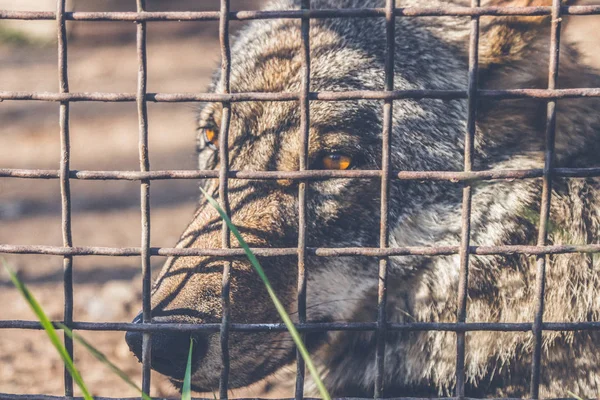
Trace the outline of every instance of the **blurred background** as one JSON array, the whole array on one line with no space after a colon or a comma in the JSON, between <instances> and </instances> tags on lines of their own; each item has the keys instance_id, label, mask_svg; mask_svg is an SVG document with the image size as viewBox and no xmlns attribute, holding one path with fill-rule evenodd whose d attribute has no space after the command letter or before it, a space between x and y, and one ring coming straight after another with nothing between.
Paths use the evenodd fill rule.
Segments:
<instances>
[{"instance_id":1,"label":"blurred background","mask_svg":"<svg viewBox=\"0 0 600 400\"><path fill-rule=\"evenodd\" d=\"M69 84L71 92L136 92L137 61L136 48L136 24L129 22L68 22L68 64ZM148 92L204 92L220 59L217 22L148 22ZM71 168L82 170L139 170L138 151L138 121L135 103L102 103L83 102L70 104ZM73 245L121 247L140 245L140 208L139 182L71 180ZM140 257L75 257L74 262L74 319L80 321L111 321L130 322L141 307ZM58 91L56 24L52 21L0 21L0 91ZM60 156L58 117L58 102L5 101L0 103L0 168L58 169ZM59 181L55 180L0 179L0 244L62 245ZM0 330L0 392L13 393L63 395L62 364L42 331ZM149 104L149 146L151 169L195 169L195 117L198 106L190 103L168 104ZM192 215L199 195L196 181L153 181L151 185L151 246L173 247ZM62 256L5 255L6 260L20 273L52 319L61 320L63 311ZM94 394L100 396L127 397L138 395L76 345L76 363ZM84 336L138 381L141 376L141 367L130 353L121 332L84 332ZM29 309L9 283L4 273L0 274L0 319L35 319ZM219 0L146 0L149 11L186 11L219 10ZM111 0L70 0L69 9L79 11L136 11L135 1ZM55 11L56 0L0 0L0 9L40 11ZM177 394L163 376L155 375L152 380L152 396L172 396ZM232 0L232 10L259 9L261 0ZM157 273L165 259L161 257L152 257L153 272ZM233 33L241 24L231 21Z\"/></svg>"},{"instance_id":2,"label":"blurred background","mask_svg":"<svg viewBox=\"0 0 600 400\"><path fill-rule=\"evenodd\" d=\"M148 27L148 92L205 92L214 68L219 65L218 22L149 22ZM136 25L130 22L69 22L68 68L70 91L75 92L120 92L135 93L137 68L135 41ZM138 123L135 103L110 103L80 102L71 104L71 168L81 170L138 170ZM140 246L139 182L71 180L73 245L119 247ZM137 313L141 305L140 261L138 257L86 257L74 258L74 319L78 321L110 321L129 322ZM54 21L0 21L0 91L58 91L58 82L55 27ZM59 169L60 152L57 102L5 101L0 103L0 168ZM0 244L62 245L59 182L55 180L36 180L0 178ZM63 395L62 364L42 331L4 330L0 331L0 393ZM148 103L150 169L196 169L194 119L198 106L191 104ZM192 215L198 198L197 181L153 181L151 185L151 246L172 247ZM6 259L33 291L52 319L61 320L63 311L62 256L6 255ZM96 396L126 397L138 395L76 345L75 358L85 380ZM138 381L142 369L127 348L122 332L84 332L84 336ZM596 17L578 17L569 26L566 39L576 42L586 62L600 67L600 19ZM4 275L0 273L0 319L35 319ZM179 11L218 10L219 0L147 0L147 10ZM69 0L70 9L78 11L135 11L135 0ZM56 0L0 0L0 10L55 11ZM177 396L164 377L155 375L152 380L152 396ZM270 382L263 382L249 389L232 391L234 396L285 395L283 391L266 393ZM262 0L231 0L233 10L259 9ZM152 257L152 266L155 274L164 261L162 257ZM232 21L232 32L242 24Z\"/></svg>"}]
</instances>

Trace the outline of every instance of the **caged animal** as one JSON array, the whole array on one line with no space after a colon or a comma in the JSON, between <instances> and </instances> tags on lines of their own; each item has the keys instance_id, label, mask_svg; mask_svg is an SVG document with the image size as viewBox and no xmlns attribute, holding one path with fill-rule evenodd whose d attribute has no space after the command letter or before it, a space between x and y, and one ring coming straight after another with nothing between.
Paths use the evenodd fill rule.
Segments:
<instances>
[{"instance_id":1,"label":"caged animal","mask_svg":"<svg viewBox=\"0 0 600 400\"><path fill-rule=\"evenodd\" d=\"M335 18L311 20L311 91L384 90L385 22L383 18ZM420 18L396 17L394 89L467 89L469 18L436 17ZM462 171L467 100L404 99L393 102L393 129L391 139L391 164L394 171ZM381 169L382 100L360 100L337 102L311 101L308 167L316 170ZM550 17L481 17L479 87L484 89L547 88ZM379 247L380 179L324 179L308 183L307 206L307 245L313 247ZM480 100L476 124L474 170L543 168L547 102L533 99L506 100ZM298 102L253 102L233 102L228 144L231 170L258 171L293 171L299 169L300 115ZM300 92L302 66L300 20L255 20L238 33L232 49L231 92ZM456 322L459 256L394 256L389 259L387 319L391 322ZM462 190L459 183L391 180L389 246L459 245ZM377 317L378 258L306 256L308 321L374 321ZM385 396L423 396L451 394L455 386L456 335L452 332L387 332L385 360ZM535 257L521 255L471 257L468 290L467 320L471 322L532 322L535 310ZM473 187L471 245L536 244L542 183L539 179L477 182ZM187 256L168 259L152 290L153 321L165 323L213 323L221 321L222 258ZM298 230L298 182L286 180L254 181L230 179L228 191L232 219L251 247L296 247ZM531 332L469 332L466 337L466 394L470 396L524 396L528 394L533 343ZM600 356L597 331L544 332L540 396L564 397L569 390L585 398L600 395ZM337 332L308 333L306 340L328 388L333 396L372 396L374 386L376 341L374 332ZM565 254L548 256L544 321L597 321L600 313L600 257L596 254ZM548 244L599 244L600 179L554 179ZM564 167L597 167L600 160L600 101L596 98L558 100L555 166ZM293 364L296 354L288 333L230 333L230 388L244 387ZM239 323L280 322L261 281L245 259L235 259L231 267L231 321ZM190 336L186 333L156 333L152 342L152 369L170 377L175 386L181 387ZM198 392L218 389L221 359L219 334L195 333L192 385ZM221 221L215 210L202 199L177 248L221 248ZM212 102L203 108L198 117L200 170L219 168L218 145L223 107ZM291 257L263 257L262 264L289 313L296 317L297 258ZM600 74L581 63L576 49L563 42L560 53L559 87L600 87ZM313 0L312 8L384 7L383 0ZM396 6L468 6L461 0L398 0ZM481 5L550 5L549 0L490 0ZM141 357L141 333L129 332L125 337L136 356ZM298 0L275 0L268 9L298 9ZM202 185L216 197L219 182L210 179ZM212 89L219 90L220 77L216 76ZM307 377L307 393L314 388Z\"/></svg>"}]
</instances>

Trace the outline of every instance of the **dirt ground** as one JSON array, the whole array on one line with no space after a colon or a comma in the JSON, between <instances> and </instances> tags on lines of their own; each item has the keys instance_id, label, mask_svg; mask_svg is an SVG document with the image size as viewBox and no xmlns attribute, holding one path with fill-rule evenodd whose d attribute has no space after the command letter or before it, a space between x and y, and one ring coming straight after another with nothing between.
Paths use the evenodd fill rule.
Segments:
<instances>
[{"instance_id":1,"label":"dirt ground","mask_svg":"<svg viewBox=\"0 0 600 400\"><path fill-rule=\"evenodd\" d=\"M149 23L148 34L148 92L204 92L220 59L216 23ZM137 68L134 23L74 23L70 30L69 51L69 82L71 91L135 92ZM71 107L71 168L82 170L139 170L137 113L135 103L73 103ZM139 182L94 182L72 180L71 185L73 207L72 228L75 245L120 247L140 245ZM140 258L76 257L74 261L74 319L81 321L109 321L130 322L141 306ZM59 184L57 180L0 179L0 244L21 244L62 245ZM58 169L60 156L58 120L58 105L54 103L5 101L0 104L0 168L27 168ZM0 330L0 392L9 393L62 395L63 391L62 365L43 333L38 331ZM151 169L195 169L195 104L148 104ZM29 46L0 44L0 90L57 91L56 45L36 43ZM151 183L152 246L172 247L192 215L199 194L196 181L155 181ZM6 260L17 269L53 320L61 320L63 307L62 258L57 256L5 255ZM75 361L94 394L100 396L126 397L137 395L76 345ZM123 333L85 332L84 336L138 381L142 370L126 346ZM35 318L2 272L0 279L0 320ZM190 10L207 9L218 10L218 1L148 1L148 9ZM134 2L102 1L102 9L92 1L78 1L77 10L131 10ZM173 396L177 394L163 376L155 375L152 380L152 396ZM260 1L232 1L233 9L254 9ZM152 257L153 272L157 272L165 259Z\"/></svg>"},{"instance_id":2,"label":"dirt ground","mask_svg":"<svg viewBox=\"0 0 600 400\"><path fill-rule=\"evenodd\" d=\"M219 57L216 23L167 23L149 23L148 44L148 92L204 92ZM135 24L130 23L71 23L69 46L69 82L71 91L136 92ZM84 103L71 104L71 168L82 170L135 170L139 168L137 144L138 136L136 106L132 103ZM72 232L75 246L140 246L139 182L71 180L73 210ZM129 322L141 306L140 260L136 257L75 257L74 262L74 319L78 321L110 321ZM35 180L0 178L0 244L62 245L59 184L57 180ZM54 103L19 101L0 102L0 168L59 169L58 105ZM0 392L6 393L63 395L62 365L43 332L1 329L0 334ZM194 104L148 104L151 169L195 169ZM30 45L0 44L0 90L57 91L56 49L54 45L36 43ZM152 246L172 247L193 212L198 194L196 181L154 181L151 186ZM62 257L31 255L5 255L6 260L15 268L53 319L61 320L63 307ZM137 395L79 347L75 347L75 361L96 396L128 397ZM122 332L85 332L84 336L138 381L142 370L128 350ZM578 42L587 62L600 66L600 18L582 17L569 27L568 38ZM5 274L0 274L0 320L34 319L33 315L9 283ZM218 9L218 1L148 1L150 9L188 10ZM77 10L132 10L134 2L111 1L95 2L89 0L76 2ZM153 375L152 396L177 396L164 377ZM258 7L260 0L232 1L233 9L253 9ZM260 384L249 390L234 391L234 396L264 395ZM152 270L156 273L165 259L152 257Z\"/></svg>"}]
</instances>

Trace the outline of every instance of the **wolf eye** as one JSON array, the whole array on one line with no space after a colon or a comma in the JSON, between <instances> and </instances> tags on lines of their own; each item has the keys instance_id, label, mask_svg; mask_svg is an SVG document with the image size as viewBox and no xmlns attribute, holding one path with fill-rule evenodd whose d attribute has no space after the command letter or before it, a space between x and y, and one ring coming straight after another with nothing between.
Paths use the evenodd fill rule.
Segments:
<instances>
[{"instance_id":1,"label":"wolf eye","mask_svg":"<svg viewBox=\"0 0 600 400\"><path fill-rule=\"evenodd\" d=\"M209 128L204 128L203 131L204 139L207 145L211 148L215 150L217 149L219 144L218 139L218 135L216 130Z\"/></svg>"},{"instance_id":2,"label":"wolf eye","mask_svg":"<svg viewBox=\"0 0 600 400\"><path fill-rule=\"evenodd\" d=\"M324 169L335 170L347 170L350 166L352 161L351 157L336 153L325 155L322 159L322 164Z\"/></svg>"}]
</instances>

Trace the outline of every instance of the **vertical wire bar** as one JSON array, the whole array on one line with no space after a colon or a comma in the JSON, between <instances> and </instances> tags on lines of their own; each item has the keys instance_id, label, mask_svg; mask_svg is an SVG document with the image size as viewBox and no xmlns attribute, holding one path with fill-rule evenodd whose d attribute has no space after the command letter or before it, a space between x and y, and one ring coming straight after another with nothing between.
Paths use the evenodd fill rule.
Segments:
<instances>
[{"instance_id":1,"label":"vertical wire bar","mask_svg":"<svg viewBox=\"0 0 600 400\"><path fill-rule=\"evenodd\" d=\"M539 227L537 245L542 247L546 244L548 233L548 225L552 192L552 177L554 161L557 100L551 100L547 102L545 159L542 194L540 209L540 223ZM539 255L536 262L536 309L532 331L534 338L534 347L532 357L532 363L530 397L535 400L539 397L540 375L541 367L543 318L544 306L545 279L547 255ZM561 17L561 0L553 0L552 11L550 49L548 75L548 89L556 89L558 80L559 64Z\"/></svg>"},{"instance_id":2,"label":"vertical wire bar","mask_svg":"<svg viewBox=\"0 0 600 400\"><path fill-rule=\"evenodd\" d=\"M302 17L301 24L302 56L300 114L300 138L299 171L307 170L310 124L310 103L309 99L310 85L310 18ZM306 239L306 208L307 182L303 181L299 183L298 201L299 205L298 232L298 263L297 296L298 323L306 323L306 299L307 281L305 265ZM305 363L297 348L296 353L297 370L296 379L295 400L303 399L304 393ZM300 9L310 9L310 0L302 0ZM302 340L305 340L306 335L302 333Z\"/></svg>"},{"instance_id":3,"label":"vertical wire bar","mask_svg":"<svg viewBox=\"0 0 600 400\"><path fill-rule=\"evenodd\" d=\"M137 21L137 30L136 41L138 66L137 83L137 95L136 99L139 128L139 151L140 171L145 172L150 170L148 146L148 119L146 98L147 88L147 50L146 41L147 37L146 22ZM150 237L150 180L142 179L140 189L141 227L141 255L143 287L142 285L143 306L142 311L142 323L151 323L151 298ZM150 394L151 366L151 333L144 333L142 344L142 389L145 393ZM137 6L137 12L145 12L145 0L136 0Z\"/></svg>"},{"instance_id":4,"label":"vertical wire bar","mask_svg":"<svg viewBox=\"0 0 600 400\"><path fill-rule=\"evenodd\" d=\"M468 66L468 116L464 142L464 172L472 171L473 164L474 140L476 129L477 110L478 60L479 30L479 16L472 16L470 24L469 57ZM468 276L471 221L472 195L472 188L470 183L465 183L463 190L461 232L459 281L458 286L457 322L461 323L466 321L468 294ZM466 332L457 332L456 365L456 396L463 399L465 395L465 364L466 342ZM480 0L471 0L471 7L480 7Z\"/></svg>"},{"instance_id":5,"label":"vertical wire bar","mask_svg":"<svg viewBox=\"0 0 600 400\"><path fill-rule=\"evenodd\" d=\"M229 348L230 300L230 277L231 261L225 260L223 266L222 289L222 322L220 330L220 339L222 359L222 367L219 387L220 399L228 399L228 384L230 367ZM220 161L219 182L219 198L221 206L229 217L230 209L228 197L228 184L229 162L228 144L229 128L231 116L231 104L227 102L222 102L223 107L219 143L219 157ZM229 39L229 18L230 4L229 0L221 0L220 7L220 18L219 33L221 49L221 72L220 93L230 93L231 58ZM231 247L230 240L230 231L223 220L221 233L222 247L227 249Z\"/></svg>"},{"instance_id":6,"label":"vertical wire bar","mask_svg":"<svg viewBox=\"0 0 600 400\"><path fill-rule=\"evenodd\" d=\"M390 139L393 126L393 100L385 100L383 110L382 151L382 168L380 220L380 248L387 248L389 230L388 221L390 170L390 156L391 148ZM379 398L384 397L384 374L385 344L387 328L386 314L387 292L387 274L389 257L380 257L379 262L378 305L377 332L376 361L376 373L374 397ZM395 41L395 0L386 0L385 10L386 30L385 88L386 91L394 91L394 63Z\"/></svg>"},{"instance_id":7,"label":"vertical wire bar","mask_svg":"<svg viewBox=\"0 0 600 400\"><path fill-rule=\"evenodd\" d=\"M61 205L61 218L63 242L63 247L72 247L71 213L70 170L70 146L69 115L70 107L68 101L60 102L59 115L60 140L61 144L60 175ZM68 76L67 37L65 16L66 0L58 0L56 17L57 23L58 57L58 80L60 93L69 93ZM73 277L72 273L73 261L73 256L64 256L63 261L64 307L64 324L69 327L73 321ZM64 374L64 384L65 396L73 396L73 379L65 365ZM73 340L65 334L64 343L68 353L73 360Z\"/></svg>"}]
</instances>

